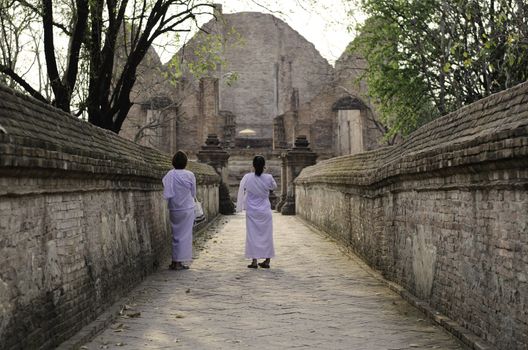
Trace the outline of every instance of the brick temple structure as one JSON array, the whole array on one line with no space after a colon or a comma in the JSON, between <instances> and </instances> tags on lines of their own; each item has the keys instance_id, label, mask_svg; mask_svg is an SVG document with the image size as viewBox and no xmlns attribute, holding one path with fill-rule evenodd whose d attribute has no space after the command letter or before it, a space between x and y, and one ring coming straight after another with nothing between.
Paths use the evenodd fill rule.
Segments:
<instances>
[{"instance_id":1,"label":"brick temple structure","mask_svg":"<svg viewBox=\"0 0 528 350\"><path fill-rule=\"evenodd\" d=\"M204 25L204 31L194 36L172 61L182 62L184 68L195 62L204 43L221 45L220 54L223 61L205 77L197 78L183 69L183 77L171 80L171 63L163 66L153 49L139 73L133 107L120 135L171 154L181 148L194 157L210 133L218 135L223 148L229 151L229 182L232 195L242 175L251 169L250 161L255 154L263 154L268 161L268 170L280 181L280 153L292 147L297 136L305 135L319 160L378 148L382 133L376 126L372 105L364 98L365 86L356 82L365 66L363 59L345 52L333 67L324 59L311 43L281 20L269 14L250 12L223 14L221 6L216 4L215 19Z\"/></svg>"}]
</instances>

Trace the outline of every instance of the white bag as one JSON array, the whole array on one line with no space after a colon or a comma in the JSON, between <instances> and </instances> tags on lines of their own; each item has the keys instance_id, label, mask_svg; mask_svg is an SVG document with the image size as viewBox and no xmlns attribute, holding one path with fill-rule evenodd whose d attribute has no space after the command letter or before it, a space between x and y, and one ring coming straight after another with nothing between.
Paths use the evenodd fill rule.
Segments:
<instances>
[{"instance_id":1,"label":"white bag","mask_svg":"<svg viewBox=\"0 0 528 350\"><path fill-rule=\"evenodd\" d=\"M204 213L203 208L200 202L195 198L195 204L194 208L195 218L195 222L200 222L205 220L206 218Z\"/></svg>"}]
</instances>

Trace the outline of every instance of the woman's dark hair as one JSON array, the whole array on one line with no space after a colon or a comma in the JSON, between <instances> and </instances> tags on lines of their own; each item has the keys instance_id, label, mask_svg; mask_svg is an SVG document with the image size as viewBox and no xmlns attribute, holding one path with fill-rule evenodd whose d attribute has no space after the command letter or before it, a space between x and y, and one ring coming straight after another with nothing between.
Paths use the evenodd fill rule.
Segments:
<instances>
[{"instance_id":1,"label":"woman's dark hair","mask_svg":"<svg viewBox=\"0 0 528 350\"><path fill-rule=\"evenodd\" d=\"M263 156L259 155L258 155L254 157L253 162L253 166L255 169L255 175L260 176L263 172L265 164L265 159Z\"/></svg>"},{"instance_id":2,"label":"woman's dark hair","mask_svg":"<svg viewBox=\"0 0 528 350\"><path fill-rule=\"evenodd\" d=\"M174 155L172 159L172 164L175 169L183 169L186 167L188 159L186 153L182 151L177 151Z\"/></svg>"}]
</instances>

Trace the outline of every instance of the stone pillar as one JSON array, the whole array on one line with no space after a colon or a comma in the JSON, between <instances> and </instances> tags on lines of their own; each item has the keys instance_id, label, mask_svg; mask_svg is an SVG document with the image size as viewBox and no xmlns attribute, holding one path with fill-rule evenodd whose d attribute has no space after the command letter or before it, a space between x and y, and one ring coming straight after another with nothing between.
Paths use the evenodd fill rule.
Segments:
<instances>
[{"instance_id":1,"label":"stone pillar","mask_svg":"<svg viewBox=\"0 0 528 350\"><path fill-rule=\"evenodd\" d=\"M273 121L273 148L274 150L279 149L287 149L286 135L285 131L284 122L284 115L280 115L282 116L275 117Z\"/></svg>"},{"instance_id":2,"label":"stone pillar","mask_svg":"<svg viewBox=\"0 0 528 350\"><path fill-rule=\"evenodd\" d=\"M197 154L198 160L201 162L212 166L222 179L219 188L219 195L220 199L219 208L220 213L226 215L232 214L236 211L234 205L231 200L227 183L228 172L227 165L228 165L229 153L222 149L220 142L216 134L209 134L202 149Z\"/></svg>"},{"instance_id":3,"label":"stone pillar","mask_svg":"<svg viewBox=\"0 0 528 350\"><path fill-rule=\"evenodd\" d=\"M198 134L200 138L198 141L205 138L210 134L218 134L219 104L219 83L217 78L205 77L199 80L199 109Z\"/></svg>"},{"instance_id":4,"label":"stone pillar","mask_svg":"<svg viewBox=\"0 0 528 350\"><path fill-rule=\"evenodd\" d=\"M283 206L286 201L287 193L287 186L288 182L287 175L287 171L286 152L282 152L280 156L281 162L281 185L279 202L277 204L275 210L280 213Z\"/></svg>"},{"instance_id":5,"label":"stone pillar","mask_svg":"<svg viewBox=\"0 0 528 350\"><path fill-rule=\"evenodd\" d=\"M293 149L289 150L285 155L286 165L286 172L287 182L286 199L281 209L281 213L284 215L295 215L295 190L294 179L300 174L301 170L308 166L316 164L317 155L308 147L309 143L306 136L302 135L296 138Z\"/></svg>"}]
</instances>

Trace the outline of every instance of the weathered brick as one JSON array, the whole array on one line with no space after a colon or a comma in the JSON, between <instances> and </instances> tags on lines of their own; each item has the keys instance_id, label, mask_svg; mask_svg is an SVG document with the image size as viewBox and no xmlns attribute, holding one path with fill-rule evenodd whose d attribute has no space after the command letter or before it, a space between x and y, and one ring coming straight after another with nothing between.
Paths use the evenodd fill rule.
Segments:
<instances>
[{"instance_id":1,"label":"weathered brick","mask_svg":"<svg viewBox=\"0 0 528 350\"><path fill-rule=\"evenodd\" d=\"M528 82L500 93L427 124L412 134L400 145L357 155L326 160L304 170L296 180L296 205L299 215L340 240L393 281L397 282L441 312L500 349L518 350L527 348L528 298L527 286L528 266L528 147L525 142L528 138L528 115L511 106L513 99L518 106L521 96L524 110L528 104ZM383 208L373 206L374 197L383 202ZM444 161L450 154L456 155L452 164ZM507 148L518 144L515 153Z\"/></svg>"},{"instance_id":2,"label":"weathered brick","mask_svg":"<svg viewBox=\"0 0 528 350\"><path fill-rule=\"evenodd\" d=\"M104 308L129 290L169 256L170 244L170 232L165 202L162 196L161 176L171 167L169 157L154 150L133 144L112 133L98 128L0 86L0 118L10 137L0 137L0 301L3 321L0 325L0 349L53 349L102 312ZM211 220L218 211L218 176L211 167L191 162L188 167L196 173L199 189L206 199L202 203ZM127 224L121 232L110 219L110 224L103 228L102 217L123 219Z\"/></svg>"}]
</instances>

